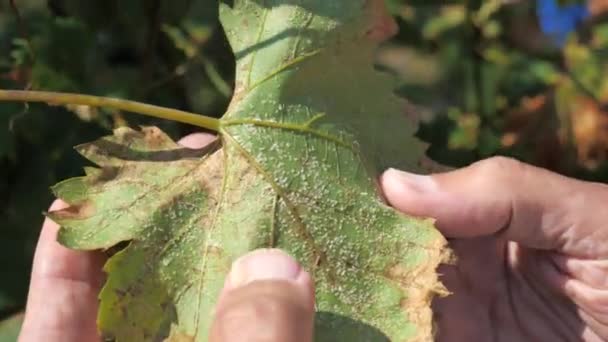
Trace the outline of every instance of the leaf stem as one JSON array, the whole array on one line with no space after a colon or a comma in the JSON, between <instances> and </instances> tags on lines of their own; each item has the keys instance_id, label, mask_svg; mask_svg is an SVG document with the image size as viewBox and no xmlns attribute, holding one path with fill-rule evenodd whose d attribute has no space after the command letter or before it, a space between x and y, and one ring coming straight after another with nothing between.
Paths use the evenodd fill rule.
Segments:
<instances>
[{"instance_id":1,"label":"leaf stem","mask_svg":"<svg viewBox=\"0 0 608 342\"><path fill-rule=\"evenodd\" d=\"M31 102L42 102L51 105L79 105L95 107L102 107L111 108L124 111L178 122L188 124L218 132L220 128L220 120L218 119L184 111L163 107L122 99L78 94L36 91L10 90L4 90L0 89L0 101Z\"/></svg>"}]
</instances>

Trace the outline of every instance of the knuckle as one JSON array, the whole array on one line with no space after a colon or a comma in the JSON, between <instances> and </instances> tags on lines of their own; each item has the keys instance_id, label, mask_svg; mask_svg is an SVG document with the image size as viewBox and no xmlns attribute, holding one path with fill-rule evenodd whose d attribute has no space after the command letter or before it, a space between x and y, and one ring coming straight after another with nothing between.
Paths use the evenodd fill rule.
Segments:
<instances>
[{"instance_id":1,"label":"knuckle","mask_svg":"<svg viewBox=\"0 0 608 342\"><path fill-rule=\"evenodd\" d=\"M496 156L478 162L472 165L476 178L483 181L490 181L494 182L498 180L506 180L520 176L526 171L526 165L513 158L500 156Z\"/></svg>"}]
</instances>

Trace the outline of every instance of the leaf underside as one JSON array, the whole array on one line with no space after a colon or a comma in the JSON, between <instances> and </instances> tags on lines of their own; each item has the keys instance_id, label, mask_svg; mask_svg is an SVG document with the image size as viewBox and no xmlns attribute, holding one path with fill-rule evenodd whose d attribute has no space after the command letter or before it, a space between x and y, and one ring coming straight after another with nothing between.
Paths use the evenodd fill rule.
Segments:
<instances>
[{"instance_id":1,"label":"leaf underside","mask_svg":"<svg viewBox=\"0 0 608 342\"><path fill-rule=\"evenodd\" d=\"M444 238L436 231L431 220L414 218L397 213L383 203L375 183L380 171L390 166L416 170L424 157L424 145L413 137L415 127L402 116L403 103L393 95L393 80L373 69L373 56L378 44L371 34L382 19L382 7L372 0L235 0L220 7L222 21L238 61L235 96L221 122L220 147L192 151L179 146L157 128L148 127L138 131L120 127L114 134L76 149L99 167L87 169L84 177L67 180L52 188L57 196L73 206L49 215L62 226L58 240L68 247L81 250L109 249L128 241L128 246L111 257L104 267L109 276L100 296L99 327L105 339L120 341L206 341L213 307L232 261L250 250L267 247L282 248L297 258L315 278L317 309L315 332L317 341L423 341L432 339L432 314L429 305L434 293L441 290L435 270L445 255Z\"/></svg>"}]
</instances>

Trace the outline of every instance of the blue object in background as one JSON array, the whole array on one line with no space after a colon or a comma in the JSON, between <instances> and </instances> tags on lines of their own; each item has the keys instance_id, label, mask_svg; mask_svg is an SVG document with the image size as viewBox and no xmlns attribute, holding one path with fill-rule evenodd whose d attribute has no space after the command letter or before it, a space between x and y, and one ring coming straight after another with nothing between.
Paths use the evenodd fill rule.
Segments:
<instances>
[{"instance_id":1,"label":"blue object in background","mask_svg":"<svg viewBox=\"0 0 608 342\"><path fill-rule=\"evenodd\" d=\"M560 47L565 43L568 34L576 30L580 23L590 16L590 12L585 4L580 4L560 5L557 0L537 0L537 14L539 21L541 30L547 35L553 38Z\"/></svg>"}]
</instances>

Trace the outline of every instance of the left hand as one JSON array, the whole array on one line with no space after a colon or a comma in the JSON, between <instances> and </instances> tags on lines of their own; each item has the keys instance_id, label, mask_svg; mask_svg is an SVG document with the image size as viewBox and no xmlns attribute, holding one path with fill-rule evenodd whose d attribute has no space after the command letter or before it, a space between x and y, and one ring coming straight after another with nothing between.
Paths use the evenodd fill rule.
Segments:
<instances>
[{"instance_id":1,"label":"left hand","mask_svg":"<svg viewBox=\"0 0 608 342\"><path fill-rule=\"evenodd\" d=\"M213 342L261 341L276 342L312 342L314 307L314 296L313 283L308 273L302 269L293 258L278 250L259 250L246 255L235 262L227 278L216 308L216 314L211 330L209 340ZM102 341L96 326L99 292L104 282L102 267L106 260L101 252L80 252L67 249L55 241L59 226L47 217L43 225L35 254L25 318L19 341L24 342L50 341L77 342ZM194 134L181 139L180 144L192 148L201 148L213 140L212 136L204 134ZM59 210L66 207L65 202L55 201L49 211Z\"/></svg>"}]
</instances>

